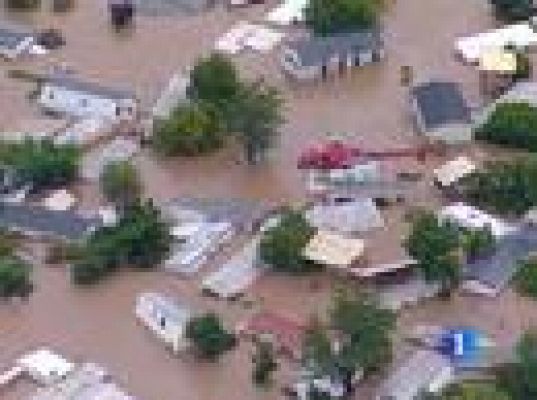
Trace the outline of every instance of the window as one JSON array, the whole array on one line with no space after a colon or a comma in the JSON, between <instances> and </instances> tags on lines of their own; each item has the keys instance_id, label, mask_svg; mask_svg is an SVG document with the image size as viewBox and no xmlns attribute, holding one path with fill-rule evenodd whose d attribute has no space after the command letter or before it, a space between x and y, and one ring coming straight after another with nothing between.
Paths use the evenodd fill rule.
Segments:
<instances>
[{"instance_id":1,"label":"window","mask_svg":"<svg viewBox=\"0 0 537 400\"><path fill-rule=\"evenodd\" d=\"M159 322L160 327L163 329L165 329L166 325L166 319L164 317L160 317Z\"/></svg>"},{"instance_id":2,"label":"window","mask_svg":"<svg viewBox=\"0 0 537 400\"><path fill-rule=\"evenodd\" d=\"M54 92L50 91L49 94L49 98L50 100L54 100Z\"/></svg>"},{"instance_id":3,"label":"window","mask_svg":"<svg viewBox=\"0 0 537 400\"><path fill-rule=\"evenodd\" d=\"M115 113L117 117L118 115L118 118L121 114L121 108L118 106L116 106Z\"/></svg>"},{"instance_id":4,"label":"window","mask_svg":"<svg viewBox=\"0 0 537 400\"><path fill-rule=\"evenodd\" d=\"M82 99L80 99L80 106L83 107L87 107L88 105L88 100L84 98Z\"/></svg>"}]
</instances>

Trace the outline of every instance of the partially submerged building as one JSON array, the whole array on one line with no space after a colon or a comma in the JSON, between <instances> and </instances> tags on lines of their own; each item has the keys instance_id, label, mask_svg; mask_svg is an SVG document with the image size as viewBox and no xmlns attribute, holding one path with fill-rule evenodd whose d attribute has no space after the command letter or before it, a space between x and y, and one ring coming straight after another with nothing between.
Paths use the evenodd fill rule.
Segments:
<instances>
[{"instance_id":1,"label":"partially submerged building","mask_svg":"<svg viewBox=\"0 0 537 400\"><path fill-rule=\"evenodd\" d=\"M438 392L454 380L454 370L449 359L435 351L425 350L418 350L409 357L399 366L395 369L381 385L375 397L375 400L415 400L417 396L424 392L429 392L434 393Z\"/></svg>"},{"instance_id":2,"label":"partially submerged building","mask_svg":"<svg viewBox=\"0 0 537 400\"><path fill-rule=\"evenodd\" d=\"M15 29L8 27L0 27L0 57L10 60L14 60L24 54L29 54L32 48L36 43L36 37L33 33Z\"/></svg>"},{"instance_id":3,"label":"partially submerged building","mask_svg":"<svg viewBox=\"0 0 537 400\"><path fill-rule=\"evenodd\" d=\"M186 337L186 328L188 323L192 317L192 311L187 307L182 305L168 297L157 293L147 292L139 295L136 302L135 311L136 317L173 351L173 353L177 353L189 346Z\"/></svg>"},{"instance_id":4,"label":"partially submerged building","mask_svg":"<svg viewBox=\"0 0 537 400\"><path fill-rule=\"evenodd\" d=\"M48 77L42 85L38 102L45 110L53 113L76 118L106 119L116 121L132 121L137 115L138 102L133 91L108 87L92 82L86 81L66 73L57 73Z\"/></svg>"},{"instance_id":5,"label":"partially submerged building","mask_svg":"<svg viewBox=\"0 0 537 400\"><path fill-rule=\"evenodd\" d=\"M434 181L437 186L442 189L450 188L463 178L473 173L477 170L477 166L468 158L464 156L461 156L449 161L438 168L434 170Z\"/></svg>"},{"instance_id":6,"label":"partially submerged building","mask_svg":"<svg viewBox=\"0 0 537 400\"><path fill-rule=\"evenodd\" d=\"M472 118L471 111L462 94L459 87L456 83L444 81L432 81L415 86L411 92L411 104L415 117L418 133L423 135L433 142L438 142L446 144L455 144L466 143L472 140L473 136L472 129Z\"/></svg>"},{"instance_id":7,"label":"partially submerged building","mask_svg":"<svg viewBox=\"0 0 537 400\"><path fill-rule=\"evenodd\" d=\"M22 357L17 361L17 365L21 368L21 372L28 374L36 383L43 385L52 385L63 379L74 370L74 364L68 361L61 356L48 349L44 348L30 353Z\"/></svg>"},{"instance_id":8,"label":"partially submerged building","mask_svg":"<svg viewBox=\"0 0 537 400\"><path fill-rule=\"evenodd\" d=\"M350 68L363 66L369 63L380 61L384 56L383 40L380 32L376 30L366 30L357 32L341 34L325 37L314 37L293 42L284 48L281 62L284 72L293 78L299 80L309 80L326 77L331 72L344 72Z\"/></svg>"}]
</instances>

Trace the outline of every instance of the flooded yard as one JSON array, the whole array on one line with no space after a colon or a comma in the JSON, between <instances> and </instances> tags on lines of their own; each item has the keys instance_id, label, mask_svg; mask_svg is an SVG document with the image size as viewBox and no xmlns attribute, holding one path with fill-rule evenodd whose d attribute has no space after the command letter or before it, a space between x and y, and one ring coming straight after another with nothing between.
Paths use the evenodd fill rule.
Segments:
<instances>
[{"instance_id":1,"label":"flooded yard","mask_svg":"<svg viewBox=\"0 0 537 400\"><path fill-rule=\"evenodd\" d=\"M286 101L286 120L279 145L268 164L250 168L241 164L239 150L229 149L205 158L159 160L147 149L138 156L137 163L148 195L159 200L186 195L283 200L304 198L304 186L301 175L295 168L297 156L304 147L329 133L346 133L350 140L369 149L404 147L416 142L407 109L407 90L400 86L400 66L412 66L417 80L443 78L460 82L469 102L479 104L477 75L475 69L458 64L452 55L455 37L483 30L493 25L485 0L398 0L391 5L385 23L387 59L381 63L365 67L348 76L320 85L290 86L278 71L277 52L258 57L250 53L235 58L242 72L251 78L261 76L281 89ZM200 308L220 311L229 327L250 312L240 303L232 304L201 298L197 281L177 279L161 272L137 273L126 271L94 288L82 290L70 286L64 268L40 265L35 270L36 292L25 306L0 306L0 368L8 366L20 353L40 345L50 345L68 357L99 362L107 366L122 386L134 395L144 400L246 400L279 398L277 390L257 392L250 383L250 347L244 344L214 365L174 358L144 329L136 324L133 308L136 294L148 290L163 291ZM172 74L210 51L216 39L239 20L259 20L274 1L265 6L229 11L221 7L196 16L139 17L132 32L120 36L110 30L104 1L78 0L75 8L66 14L52 15L45 12L26 16L0 15L39 28L53 27L63 30L68 45L41 60L0 64L0 128L33 115L19 90L19 84L3 77L8 68L43 66L65 61L82 76L114 86L134 87L144 104L150 104ZM523 320L521 314L537 316L535 306L509 293L498 300L457 299L448 304L433 303L404 314L400 322L403 327L423 322L472 323L492 331L500 342L510 344L519 330L536 319ZM325 278L304 279L267 276L254 285L248 296L264 307L308 318L312 313L324 310L333 284ZM403 232L398 222L401 212L387 213L389 232L375 233L372 245L381 263L386 241L397 242ZM9 391L0 395L8 400L22 398ZM81 193L96 196L93 190L84 188Z\"/></svg>"}]
</instances>

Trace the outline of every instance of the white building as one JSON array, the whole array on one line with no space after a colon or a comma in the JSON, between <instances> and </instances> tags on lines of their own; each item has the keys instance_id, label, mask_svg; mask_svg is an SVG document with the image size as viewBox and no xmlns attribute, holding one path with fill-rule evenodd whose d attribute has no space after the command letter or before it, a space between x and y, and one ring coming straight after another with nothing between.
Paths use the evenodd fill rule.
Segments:
<instances>
[{"instance_id":1,"label":"white building","mask_svg":"<svg viewBox=\"0 0 537 400\"><path fill-rule=\"evenodd\" d=\"M430 392L435 393L440 391L447 385L453 382L454 378L454 371L449 360L437 352L428 350L418 350L406 360L397 368L391 374L382 384L376 395L375 400L415 400L416 396L423 392Z\"/></svg>"},{"instance_id":2,"label":"white building","mask_svg":"<svg viewBox=\"0 0 537 400\"><path fill-rule=\"evenodd\" d=\"M172 350L175 354L187 347L187 341L185 335L186 327L192 316L190 309L178 303L170 298L156 293L148 292L139 295L136 302L135 313L138 319Z\"/></svg>"},{"instance_id":3,"label":"white building","mask_svg":"<svg viewBox=\"0 0 537 400\"><path fill-rule=\"evenodd\" d=\"M80 80L68 74L56 74L47 79L42 87L40 96L38 100L39 104L47 111L71 117L87 119L107 119L113 121L129 121L135 119L137 112L137 101L133 92L104 87L93 83Z\"/></svg>"},{"instance_id":4,"label":"white building","mask_svg":"<svg viewBox=\"0 0 537 400\"><path fill-rule=\"evenodd\" d=\"M465 229L474 230L489 229L494 237L499 238L516 231L516 227L509 225L503 221L487 213L472 206L467 205L463 203L455 203L444 207L440 212L438 217L442 220L447 220Z\"/></svg>"}]
</instances>

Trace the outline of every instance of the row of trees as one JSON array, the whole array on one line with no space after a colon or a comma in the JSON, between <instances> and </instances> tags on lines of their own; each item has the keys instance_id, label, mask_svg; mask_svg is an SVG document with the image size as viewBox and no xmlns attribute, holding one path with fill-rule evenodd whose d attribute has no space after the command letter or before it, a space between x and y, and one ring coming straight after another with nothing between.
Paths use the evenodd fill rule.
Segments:
<instances>
[{"instance_id":1,"label":"row of trees","mask_svg":"<svg viewBox=\"0 0 537 400\"><path fill-rule=\"evenodd\" d=\"M260 161L265 152L273 145L278 133L278 129L283 120L281 113L282 100L277 90L260 82L244 82L240 80L237 70L228 58L218 53L214 53L208 57L199 61L190 74L190 84L187 91L190 102L178 106L167 120L154 122L154 142L156 150L165 155L185 155L189 156L202 154L219 149L231 139L237 139L243 146L247 161L252 164Z\"/></svg>"},{"instance_id":2,"label":"row of trees","mask_svg":"<svg viewBox=\"0 0 537 400\"><path fill-rule=\"evenodd\" d=\"M447 221L439 221L435 214L431 212L424 211L418 213L413 220L410 233L405 242L405 246L409 254L418 262L417 267L427 281L436 281L440 283L444 292L448 293L458 284L460 277L460 267L463 257L476 257L493 248L495 244L495 240L489 229L471 231L462 229Z\"/></svg>"},{"instance_id":3,"label":"row of trees","mask_svg":"<svg viewBox=\"0 0 537 400\"><path fill-rule=\"evenodd\" d=\"M479 171L461 180L459 186L462 196L469 202L479 207L499 214L520 216L533 206L537 205L537 159L531 157L507 162L491 162Z\"/></svg>"},{"instance_id":4,"label":"row of trees","mask_svg":"<svg viewBox=\"0 0 537 400\"><path fill-rule=\"evenodd\" d=\"M314 32L317 36L326 36L340 33L349 32L371 28L378 24L380 14L384 7L384 0L310 0L305 10L305 22Z\"/></svg>"},{"instance_id":5,"label":"row of trees","mask_svg":"<svg viewBox=\"0 0 537 400\"><path fill-rule=\"evenodd\" d=\"M537 151L537 108L526 102L505 102L498 105L485 122L480 128L476 130L476 138L490 143L497 144L513 148L524 149L534 152Z\"/></svg>"}]
</instances>

